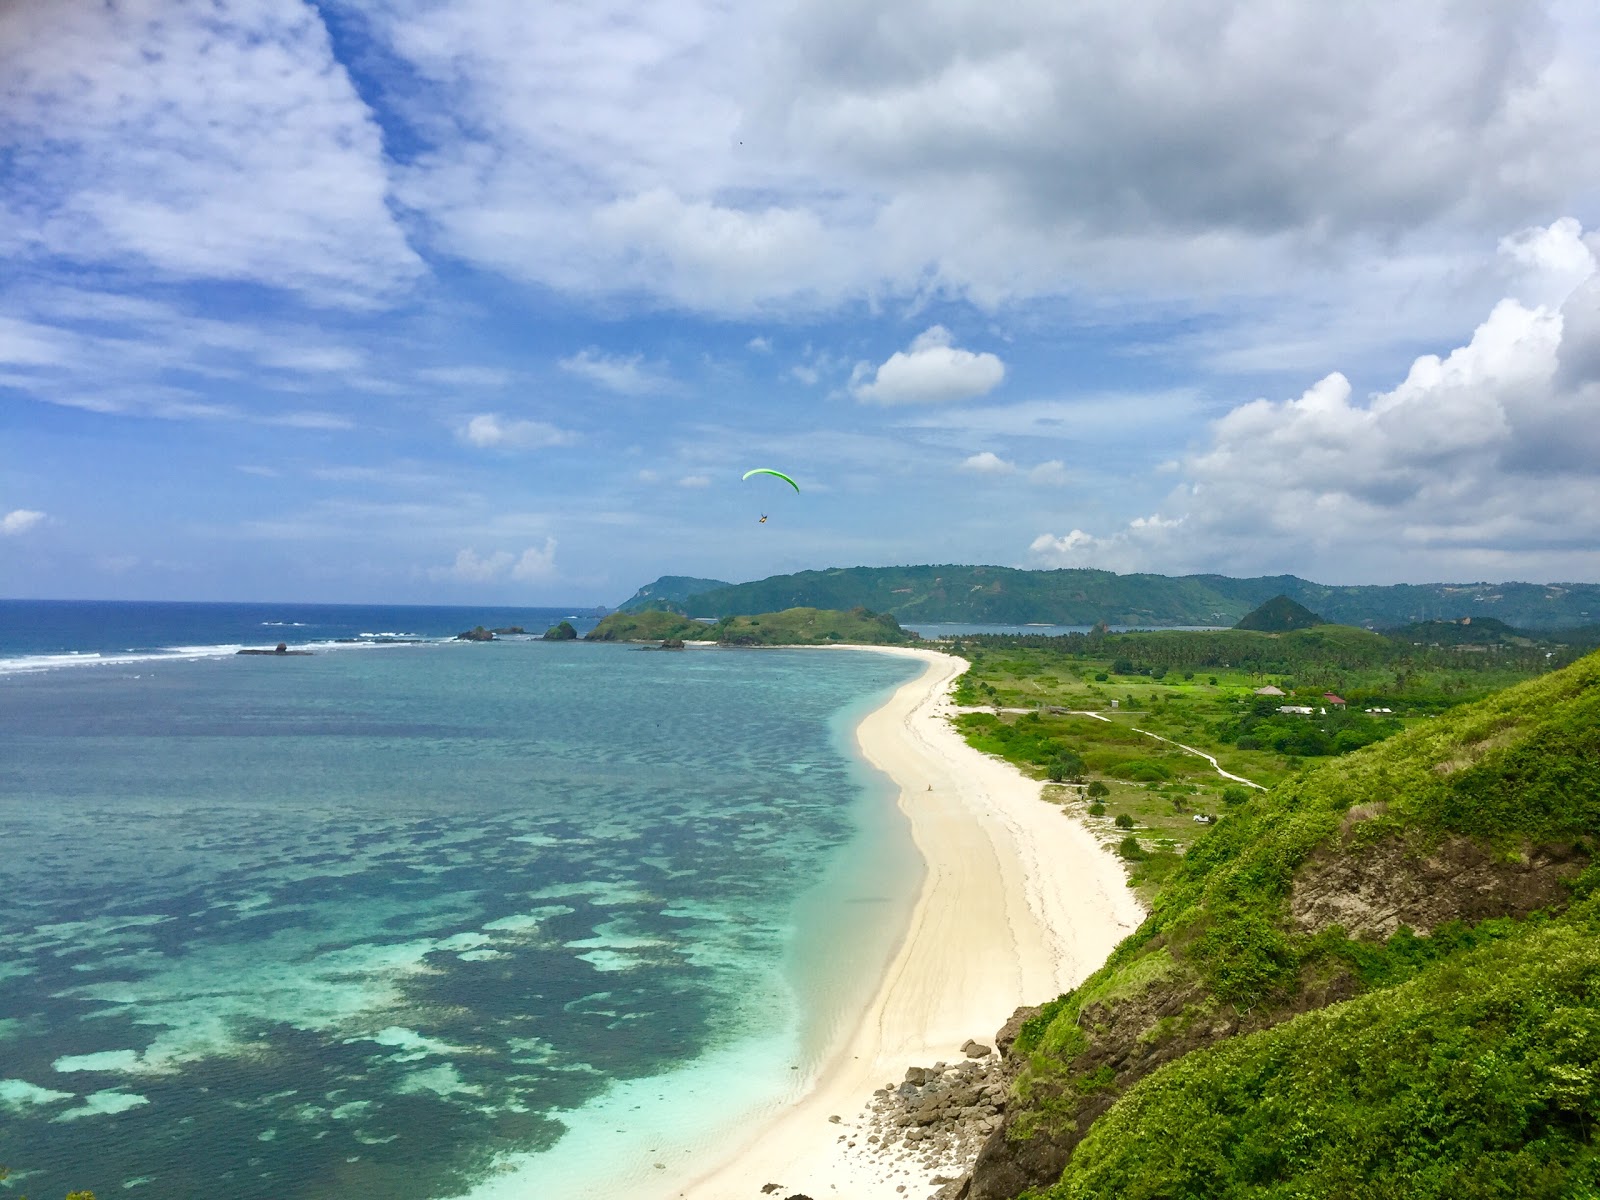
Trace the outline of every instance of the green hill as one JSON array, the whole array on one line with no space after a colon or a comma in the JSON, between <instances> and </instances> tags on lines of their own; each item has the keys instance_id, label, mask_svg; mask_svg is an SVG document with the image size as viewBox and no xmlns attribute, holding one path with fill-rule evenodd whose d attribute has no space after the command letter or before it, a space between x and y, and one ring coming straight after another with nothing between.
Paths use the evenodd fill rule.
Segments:
<instances>
[{"instance_id":1,"label":"green hill","mask_svg":"<svg viewBox=\"0 0 1600 1200\"><path fill-rule=\"evenodd\" d=\"M634 595L617 607L619 611L628 612L659 611L671 606L680 605L691 596L701 593L734 586L724 581L686 576L662 576L652 583L639 588ZM708 613L694 613L688 615L713 615Z\"/></svg>"},{"instance_id":2,"label":"green hill","mask_svg":"<svg viewBox=\"0 0 1600 1200\"><path fill-rule=\"evenodd\" d=\"M798 607L779 612L726 618L713 628L720 644L731 645L907 644L918 639L902 628L893 616L859 608L847 611Z\"/></svg>"},{"instance_id":3,"label":"green hill","mask_svg":"<svg viewBox=\"0 0 1600 1200\"><path fill-rule=\"evenodd\" d=\"M1035 1197L1582 1196L1600 1184L1593 1134L1600 1116L1600 969L1594 840L1600 829L1600 654L1450 713L1252 796L1189 849L1144 923L1081 988L1048 1004L1025 1025L1014 1047L1021 1064L1003 1127L986 1143L972 1177L968 1200L1009 1200L1031 1187Z\"/></svg>"},{"instance_id":4,"label":"green hill","mask_svg":"<svg viewBox=\"0 0 1600 1200\"><path fill-rule=\"evenodd\" d=\"M1234 625L1234 629L1264 632L1286 632L1329 624L1325 619L1286 596L1280 594L1264 602L1242 618Z\"/></svg>"},{"instance_id":5,"label":"green hill","mask_svg":"<svg viewBox=\"0 0 1600 1200\"><path fill-rule=\"evenodd\" d=\"M713 641L730 646L858 644L904 644L917 640L914 635L902 629L892 616L864 609L834 611L811 608L796 608L778 612L728 617L710 625L674 613L654 611L612 613L583 638L589 641L663 641L668 639Z\"/></svg>"},{"instance_id":6,"label":"green hill","mask_svg":"<svg viewBox=\"0 0 1600 1200\"><path fill-rule=\"evenodd\" d=\"M1078 569L1030 570L993 566L931 565L924 566L835 568L783 575L737 585L680 577L662 577L625 603L625 609L669 608L696 616L750 615L800 606L844 611L859 606L890 614L914 628L917 622L1107 624L1139 626L1230 626L1262 603L1280 594L1335 623L1390 628L1420 621L1491 617L1523 629L1551 629L1593 625L1600 614L1600 585L1504 583L1347 586L1323 585L1291 576L1239 579L1212 574L1175 577Z\"/></svg>"},{"instance_id":7,"label":"green hill","mask_svg":"<svg viewBox=\"0 0 1600 1200\"><path fill-rule=\"evenodd\" d=\"M619 610L606 616L589 632L582 637L586 641L662 641L670 639L686 640L714 640L710 627L675 613L656 611L628 612Z\"/></svg>"}]
</instances>

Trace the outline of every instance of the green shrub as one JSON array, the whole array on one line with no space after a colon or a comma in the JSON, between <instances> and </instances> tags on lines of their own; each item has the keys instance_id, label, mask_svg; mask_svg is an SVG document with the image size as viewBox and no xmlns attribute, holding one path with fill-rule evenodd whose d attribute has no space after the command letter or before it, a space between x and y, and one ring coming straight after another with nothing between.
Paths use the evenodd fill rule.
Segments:
<instances>
[{"instance_id":1,"label":"green shrub","mask_svg":"<svg viewBox=\"0 0 1600 1200\"><path fill-rule=\"evenodd\" d=\"M1088 810L1089 815L1098 817L1105 815L1106 809L1105 805L1099 801L1095 801L1088 806Z\"/></svg>"},{"instance_id":2,"label":"green shrub","mask_svg":"<svg viewBox=\"0 0 1600 1200\"><path fill-rule=\"evenodd\" d=\"M1132 861L1140 861L1148 857L1147 853L1134 835L1130 835L1123 838L1119 844L1118 851L1122 858Z\"/></svg>"},{"instance_id":3,"label":"green shrub","mask_svg":"<svg viewBox=\"0 0 1600 1200\"><path fill-rule=\"evenodd\" d=\"M1094 676L1095 681L1100 682L1106 682L1108 679L1108 673L1101 671L1103 672L1097 672Z\"/></svg>"},{"instance_id":4,"label":"green shrub","mask_svg":"<svg viewBox=\"0 0 1600 1200\"><path fill-rule=\"evenodd\" d=\"M1109 795L1110 790L1107 784L1101 780L1095 780L1089 783L1086 792L1087 796L1091 798L1097 798Z\"/></svg>"},{"instance_id":5,"label":"green shrub","mask_svg":"<svg viewBox=\"0 0 1600 1200\"><path fill-rule=\"evenodd\" d=\"M1223 802L1230 806L1236 806L1249 800L1250 790L1241 785L1231 784L1223 788L1221 795Z\"/></svg>"},{"instance_id":6,"label":"green shrub","mask_svg":"<svg viewBox=\"0 0 1600 1200\"><path fill-rule=\"evenodd\" d=\"M1135 824L1134 820L1131 815L1124 813L1119 813L1114 820L1116 827L1120 829L1132 829Z\"/></svg>"}]
</instances>

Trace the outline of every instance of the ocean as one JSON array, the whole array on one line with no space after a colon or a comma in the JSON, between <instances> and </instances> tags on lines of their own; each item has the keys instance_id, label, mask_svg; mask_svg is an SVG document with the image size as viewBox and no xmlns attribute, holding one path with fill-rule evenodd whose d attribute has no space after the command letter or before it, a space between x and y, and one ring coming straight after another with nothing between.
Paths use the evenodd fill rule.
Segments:
<instances>
[{"instance_id":1,"label":"ocean","mask_svg":"<svg viewBox=\"0 0 1600 1200\"><path fill-rule=\"evenodd\" d=\"M651 1181L675 1178L726 1129L780 1106L802 1090L895 948L922 868L887 787L853 752L853 724L918 665L872 652L702 649L677 652L512 637L486 644L448 640L473 624L542 628L582 610L372 608L351 606L0 603L0 1156L14 1186L40 1198L87 1187L101 1196L563 1200L649 1192ZM304 657L235 656L234 648L283 641L315 651ZM400 645L340 641L366 634L417 639Z\"/></svg>"}]
</instances>

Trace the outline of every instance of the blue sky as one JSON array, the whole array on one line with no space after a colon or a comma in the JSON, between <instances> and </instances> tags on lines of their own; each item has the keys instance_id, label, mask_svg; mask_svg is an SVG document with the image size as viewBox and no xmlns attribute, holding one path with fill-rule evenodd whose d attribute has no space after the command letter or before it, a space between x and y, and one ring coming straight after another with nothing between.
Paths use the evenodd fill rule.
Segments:
<instances>
[{"instance_id":1,"label":"blue sky","mask_svg":"<svg viewBox=\"0 0 1600 1200\"><path fill-rule=\"evenodd\" d=\"M1600 150L1587 91L1600 64L1600 21L1587 4L1046 3L585 3L401 0L59 0L0 9L0 596L614 604L662 572L744 579L819 566L935 562L1299 574L1328 582L1600 578ZM804 492L739 476L752 465L789 470Z\"/></svg>"}]
</instances>

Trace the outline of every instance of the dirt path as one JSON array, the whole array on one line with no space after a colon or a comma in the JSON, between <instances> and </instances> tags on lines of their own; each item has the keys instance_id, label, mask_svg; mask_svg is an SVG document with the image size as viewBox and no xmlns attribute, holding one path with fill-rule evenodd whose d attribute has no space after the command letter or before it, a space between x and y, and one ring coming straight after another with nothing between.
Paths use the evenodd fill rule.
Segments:
<instances>
[{"instance_id":1,"label":"dirt path","mask_svg":"<svg viewBox=\"0 0 1600 1200\"><path fill-rule=\"evenodd\" d=\"M1220 776L1258 790L1268 790L1265 786L1239 775L1228 772L1222 768L1215 757L1208 753L1146 730L1130 726L1133 731L1174 746L1186 752L1206 759ZM1034 708L982 706L958 706L951 710L958 713L999 712L1022 714L1038 711ZM1065 715L1079 715L1115 724L1109 717L1100 712L1085 710L1055 710Z\"/></svg>"}]
</instances>

